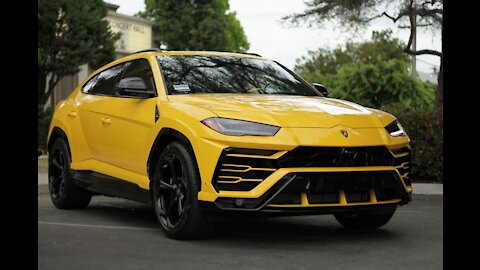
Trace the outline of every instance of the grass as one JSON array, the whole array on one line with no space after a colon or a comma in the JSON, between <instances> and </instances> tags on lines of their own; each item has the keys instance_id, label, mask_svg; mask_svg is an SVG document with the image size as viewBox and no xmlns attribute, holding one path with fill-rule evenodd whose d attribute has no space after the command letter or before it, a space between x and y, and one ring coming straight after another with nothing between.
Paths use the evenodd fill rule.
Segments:
<instances>
[{"instance_id":1,"label":"grass","mask_svg":"<svg viewBox=\"0 0 480 270\"><path fill-rule=\"evenodd\" d=\"M38 173L47 173L48 171L48 159L38 159Z\"/></svg>"}]
</instances>

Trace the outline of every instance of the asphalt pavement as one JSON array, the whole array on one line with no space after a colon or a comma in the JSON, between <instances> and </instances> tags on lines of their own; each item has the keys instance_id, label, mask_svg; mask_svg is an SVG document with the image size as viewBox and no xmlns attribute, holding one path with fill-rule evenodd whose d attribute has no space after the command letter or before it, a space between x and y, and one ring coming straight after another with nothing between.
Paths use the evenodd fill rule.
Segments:
<instances>
[{"instance_id":1,"label":"asphalt pavement","mask_svg":"<svg viewBox=\"0 0 480 270\"><path fill-rule=\"evenodd\" d=\"M389 223L380 230L361 232L347 230L337 223L333 216L311 216L237 220L218 223L215 235L207 239L191 241L180 241L168 239L158 227L152 209L140 204L121 199L98 196L94 197L89 207L83 210L59 210L54 208L44 187L39 186L38 207L38 269L103 269L204 269L354 269L358 270L369 269L408 270L417 269L443 269L443 197L436 195L415 195L413 203L398 208L397 212Z\"/></svg>"}]
</instances>

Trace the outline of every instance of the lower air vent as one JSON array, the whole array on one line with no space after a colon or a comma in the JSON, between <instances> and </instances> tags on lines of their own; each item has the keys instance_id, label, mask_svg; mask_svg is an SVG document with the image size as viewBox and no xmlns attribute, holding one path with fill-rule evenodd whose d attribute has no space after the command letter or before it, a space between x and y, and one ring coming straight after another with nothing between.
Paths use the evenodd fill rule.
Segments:
<instances>
[{"instance_id":1,"label":"lower air vent","mask_svg":"<svg viewBox=\"0 0 480 270\"><path fill-rule=\"evenodd\" d=\"M269 157L278 151L251 149L227 148L222 153L217 165L213 183L217 191L221 190L230 191L249 191L254 188L269 176L276 170L275 162Z\"/></svg>"}]
</instances>

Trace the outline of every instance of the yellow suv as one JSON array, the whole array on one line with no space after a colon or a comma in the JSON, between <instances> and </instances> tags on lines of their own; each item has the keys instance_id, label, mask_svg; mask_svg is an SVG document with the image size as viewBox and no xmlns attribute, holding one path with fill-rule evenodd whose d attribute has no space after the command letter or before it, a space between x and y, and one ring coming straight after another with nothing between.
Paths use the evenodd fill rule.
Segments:
<instances>
[{"instance_id":1,"label":"yellow suv","mask_svg":"<svg viewBox=\"0 0 480 270\"><path fill-rule=\"evenodd\" d=\"M346 227L364 229L380 227L388 222L398 206L411 201L410 160L410 141L402 127L391 114L345 101L329 98L327 89L319 84L310 85L297 75L277 62L252 54L194 51L164 52L151 49L135 53L115 61L94 72L56 107L48 134L49 174L49 190L54 205L61 209L85 208L95 194L119 197L153 205L160 226L169 237L177 239L194 238L212 231L212 216L229 213L288 214L334 214L337 220Z\"/></svg>"}]
</instances>

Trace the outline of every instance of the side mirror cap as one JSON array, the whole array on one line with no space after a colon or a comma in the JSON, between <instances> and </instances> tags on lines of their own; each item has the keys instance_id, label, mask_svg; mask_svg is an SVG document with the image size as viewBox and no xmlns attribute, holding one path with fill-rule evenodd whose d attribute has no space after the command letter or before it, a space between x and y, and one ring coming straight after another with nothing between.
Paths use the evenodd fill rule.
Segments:
<instances>
[{"instance_id":1,"label":"side mirror cap","mask_svg":"<svg viewBox=\"0 0 480 270\"><path fill-rule=\"evenodd\" d=\"M139 77L127 77L122 79L121 79L119 83L118 84L118 88L120 89L120 93L125 95L142 98L150 98L155 96L155 95L152 91L148 90L148 89L143 79Z\"/></svg>"},{"instance_id":2,"label":"side mirror cap","mask_svg":"<svg viewBox=\"0 0 480 270\"><path fill-rule=\"evenodd\" d=\"M321 84L317 83L314 83L312 84L315 89L320 92L323 96L327 97L329 96L329 92L327 88Z\"/></svg>"}]
</instances>

